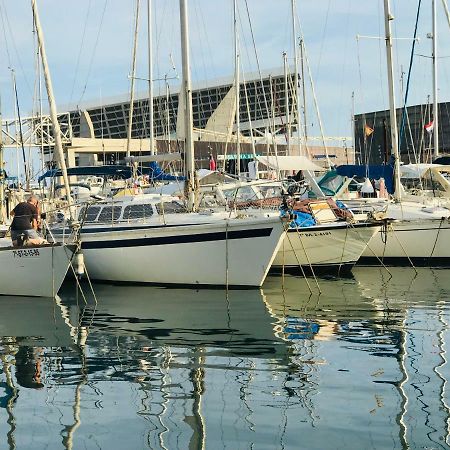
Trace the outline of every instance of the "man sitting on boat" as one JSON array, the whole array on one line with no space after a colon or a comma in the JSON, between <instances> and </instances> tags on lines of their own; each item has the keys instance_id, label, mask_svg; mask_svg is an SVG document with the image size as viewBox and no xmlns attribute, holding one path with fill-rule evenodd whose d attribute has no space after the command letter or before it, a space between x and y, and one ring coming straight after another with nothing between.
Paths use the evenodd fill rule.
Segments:
<instances>
[{"instance_id":1,"label":"man sitting on boat","mask_svg":"<svg viewBox=\"0 0 450 450\"><path fill-rule=\"evenodd\" d=\"M31 195L26 202L22 202L16 205L16 207L12 210L11 215L14 217L11 225L11 238L13 246L16 247L26 245L39 245L46 242L38 233L39 210L38 209L39 201L37 197L33 195Z\"/></svg>"}]
</instances>

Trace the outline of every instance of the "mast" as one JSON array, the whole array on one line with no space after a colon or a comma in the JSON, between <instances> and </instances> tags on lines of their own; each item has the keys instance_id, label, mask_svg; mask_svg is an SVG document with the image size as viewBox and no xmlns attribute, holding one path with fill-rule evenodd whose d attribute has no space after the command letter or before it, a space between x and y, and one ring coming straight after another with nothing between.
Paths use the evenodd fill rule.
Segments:
<instances>
[{"instance_id":1,"label":"mast","mask_svg":"<svg viewBox=\"0 0 450 450\"><path fill-rule=\"evenodd\" d=\"M148 43L148 72L149 108L149 117L150 139L150 152L152 155L156 153L154 146L154 118L153 95L153 76L152 35L152 0L147 0L147 9L148 15L147 19Z\"/></svg>"},{"instance_id":2,"label":"mast","mask_svg":"<svg viewBox=\"0 0 450 450\"><path fill-rule=\"evenodd\" d=\"M39 18L36 0L31 0L33 13L42 63L50 110L50 118L52 123L54 135L56 152L58 156L60 166L63 177L69 208L70 221L75 224L75 212L72 198L70 193L70 189L66 166L62 144L61 136L61 132L58 120L55 100L53 90L52 82L49 70L45 47L44 39Z\"/></svg>"},{"instance_id":3,"label":"mast","mask_svg":"<svg viewBox=\"0 0 450 450\"><path fill-rule=\"evenodd\" d=\"M25 180L26 189L29 189L30 185L30 174L29 165L26 160L23 134L21 117L19 104L18 93L17 89L16 78L14 69L11 69L13 83L13 87L15 99L15 104L17 119L19 130L19 135L23 161L24 164ZM17 161L18 167L19 165L19 159L17 156ZM18 168L18 180L19 178L19 167Z\"/></svg>"},{"instance_id":4,"label":"mast","mask_svg":"<svg viewBox=\"0 0 450 450\"><path fill-rule=\"evenodd\" d=\"M236 103L236 169L236 174L240 179L240 112L240 90L239 67L239 62L240 58L239 51L238 32L237 19L237 0L234 0L233 18L234 30L234 44L235 66L235 73Z\"/></svg>"},{"instance_id":5,"label":"mast","mask_svg":"<svg viewBox=\"0 0 450 450\"><path fill-rule=\"evenodd\" d=\"M398 144L398 132L396 116L395 91L394 86L393 57L392 35L391 28L391 21L395 18L391 15L390 8L390 0L384 0L385 26L386 51L387 57L388 81L389 95L390 117L391 140L392 150L392 154L394 157L394 171L395 189L394 198L397 202L401 200L400 169L400 164Z\"/></svg>"},{"instance_id":6,"label":"mast","mask_svg":"<svg viewBox=\"0 0 450 450\"><path fill-rule=\"evenodd\" d=\"M302 38L300 42L301 60L301 70L302 90L302 94L303 112L304 132L305 146L306 146L308 134L307 125L307 116L306 93L305 85L304 56L304 41Z\"/></svg>"},{"instance_id":7,"label":"mast","mask_svg":"<svg viewBox=\"0 0 450 450\"><path fill-rule=\"evenodd\" d=\"M130 149L132 133L133 114L134 102L134 90L135 82L136 62L136 58L138 38L139 12L140 0L137 0L136 7L136 12L134 32L134 42L132 56L131 82L130 89L130 105L128 126L127 133L127 146L126 157L130 157L131 152Z\"/></svg>"},{"instance_id":8,"label":"mast","mask_svg":"<svg viewBox=\"0 0 450 450\"><path fill-rule=\"evenodd\" d=\"M294 52L294 97L295 101L294 110L294 115L296 115L296 123L298 140L299 154L302 155L301 146L300 114L299 93L299 63L297 43L297 37L296 14L296 0L291 0L292 27L293 48Z\"/></svg>"},{"instance_id":9,"label":"mast","mask_svg":"<svg viewBox=\"0 0 450 450\"><path fill-rule=\"evenodd\" d=\"M188 19L187 0L180 0L180 17L181 39L182 61L183 85L181 94L184 96L185 103L185 154L187 193L187 206L189 211L195 210L195 194L194 175L195 177L194 156L193 125L192 94L190 68L189 45Z\"/></svg>"},{"instance_id":10,"label":"mast","mask_svg":"<svg viewBox=\"0 0 450 450\"><path fill-rule=\"evenodd\" d=\"M1 97L0 100L0 224L4 223L6 218L5 216L4 203L4 176L3 145L3 127L1 107Z\"/></svg>"},{"instance_id":11,"label":"mast","mask_svg":"<svg viewBox=\"0 0 450 450\"><path fill-rule=\"evenodd\" d=\"M290 155L291 151L291 141L290 137L291 131L290 121L289 106L289 92L288 73L288 69L287 54L285 51L283 54L284 76L285 101L285 112L286 130L287 150L287 154Z\"/></svg>"},{"instance_id":12,"label":"mast","mask_svg":"<svg viewBox=\"0 0 450 450\"><path fill-rule=\"evenodd\" d=\"M433 74L433 133L434 151L433 153L435 158L439 156L439 152L438 113L438 103L437 80L437 21L436 0L432 0L432 52Z\"/></svg>"}]
</instances>

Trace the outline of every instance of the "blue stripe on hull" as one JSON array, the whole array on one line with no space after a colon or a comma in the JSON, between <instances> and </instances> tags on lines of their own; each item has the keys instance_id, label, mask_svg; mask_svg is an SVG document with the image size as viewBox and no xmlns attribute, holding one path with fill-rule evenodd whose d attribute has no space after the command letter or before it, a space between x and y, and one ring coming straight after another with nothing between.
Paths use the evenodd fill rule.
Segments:
<instances>
[{"instance_id":1,"label":"blue stripe on hull","mask_svg":"<svg viewBox=\"0 0 450 450\"><path fill-rule=\"evenodd\" d=\"M261 237L267 237L271 235L273 228L263 228L258 229L235 231L208 233L174 236L127 239L117 240L119 239L100 241L83 241L83 232L81 236L82 242L82 249L122 248L132 247L153 246L202 242L219 241L228 239L231 240Z\"/></svg>"}]
</instances>

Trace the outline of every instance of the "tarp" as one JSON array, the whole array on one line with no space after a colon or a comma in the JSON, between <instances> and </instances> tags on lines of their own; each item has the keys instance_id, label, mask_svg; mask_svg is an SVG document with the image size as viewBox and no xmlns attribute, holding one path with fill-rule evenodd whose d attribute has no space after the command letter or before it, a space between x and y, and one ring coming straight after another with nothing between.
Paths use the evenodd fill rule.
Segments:
<instances>
[{"instance_id":1,"label":"tarp","mask_svg":"<svg viewBox=\"0 0 450 450\"><path fill-rule=\"evenodd\" d=\"M341 176L354 177L354 176L372 179L377 179L384 178L386 187L389 193L392 194L394 193L394 182L393 178L394 174L394 167L389 164L387 165L371 165L367 166L363 165L341 165L336 168L336 172Z\"/></svg>"},{"instance_id":2,"label":"tarp","mask_svg":"<svg viewBox=\"0 0 450 450\"><path fill-rule=\"evenodd\" d=\"M118 177L124 179L130 179L133 175L132 167L128 166L110 165L104 165L102 166L83 166L68 168L67 171L68 176L81 176ZM138 175L149 175L151 180L174 181L184 180L184 177L176 177L165 173L156 162L152 162L149 167L138 168ZM41 182L43 179L63 176L60 169L50 169L38 178L38 182Z\"/></svg>"},{"instance_id":3,"label":"tarp","mask_svg":"<svg viewBox=\"0 0 450 450\"><path fill-rule=\"evenodd\" d=\"M324 169L313 162L308 158L304 156L257 156L258 161L264 165L272 169L279 170L300 171L298 170L313 171L323 171Z\"/></svg>"}]
</instances>

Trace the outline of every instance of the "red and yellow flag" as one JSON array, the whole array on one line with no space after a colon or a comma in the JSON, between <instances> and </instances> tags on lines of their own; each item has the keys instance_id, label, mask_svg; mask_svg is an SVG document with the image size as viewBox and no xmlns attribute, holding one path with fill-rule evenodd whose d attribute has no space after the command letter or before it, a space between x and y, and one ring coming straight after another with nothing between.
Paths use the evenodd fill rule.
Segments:
<instances>
[{"instance_id":1,"label":"red and yellow flag","mask_svg":"<svg viewBox=\"0 0 450 450\"><path fill-rule=\"evenodd\" d=\"M365 137L369 137L374 131L374 129L369 126L370 125L365 124L364 131Z\"/></svg>"}]
</instances>

